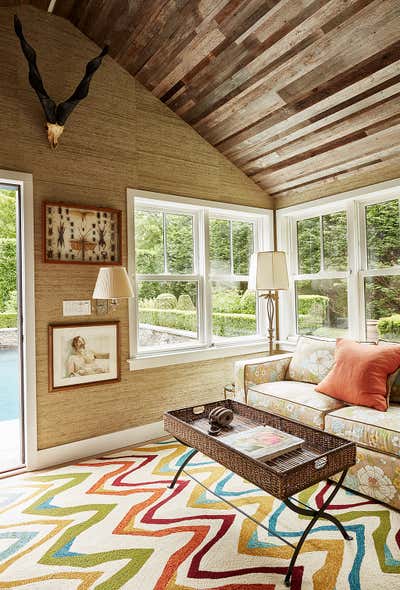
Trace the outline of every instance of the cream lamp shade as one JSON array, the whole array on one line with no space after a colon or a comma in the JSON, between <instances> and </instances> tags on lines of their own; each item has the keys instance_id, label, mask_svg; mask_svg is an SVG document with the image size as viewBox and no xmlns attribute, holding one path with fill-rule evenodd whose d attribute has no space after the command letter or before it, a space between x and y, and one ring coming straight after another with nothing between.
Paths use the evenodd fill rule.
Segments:
<instances>
[{"instance_id":1,"label":"cream lamp shade","mask_svg":"<svg viewBox=\"0 0 400 590\"><path fill-rule=\"evenodd\" d=\"M255 291L287 290L289 286L286 258L285 252L277 251L267 251L255 253L251 256L249 273L248 290Z\"/></svg>"},{"instance_id":2,"label":"cream lamp shade","mask_svg":"<svg viewBox=\"0 0 400 590\"><path fill-rule=\"evenodd\" d=\"M121 266L116 266L114 267L104 267L100 268L93 294L93 299L113 299L129 298L134 296L132 287L126 268Z\"/></svg>"}]
</instances>

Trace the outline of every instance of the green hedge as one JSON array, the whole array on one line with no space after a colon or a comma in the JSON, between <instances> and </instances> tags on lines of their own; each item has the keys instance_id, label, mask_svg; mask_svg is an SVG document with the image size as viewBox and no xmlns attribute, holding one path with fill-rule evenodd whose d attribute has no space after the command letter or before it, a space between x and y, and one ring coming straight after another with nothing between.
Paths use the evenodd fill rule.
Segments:
<instances>
[{"instance_id":1,"label":"green hedge","mask_svg":"<svg viewBox=\"0 0 400 590\"><path fill-rule=\"evenodd\" d=\"M321 328L324 324L323 318L309 314L298 314L298 330L300 334L304 334L312 332L316 329Z\"/></svg>"},{"instance_id":2,"label":"green hedge","mask_svg":"<svg viewBox=\"0 0 400 590\"><path fill-rule=\"evenodd\" d=\"M321 295L298 295L298 313L302 315L312 314L313 315L317 314L322 317L325 318L328 309L329 301L329 297Z\"/></svg>"},{"instance_id":3,"label":"green hedge","mask_svg":"<svg viewBox=\"0 0 400 590\"><path fill-rule=\"evenodd\" d=\"M324 325L327 315L329 300L328 296L316 295L298 295L298 332L304 334L311 333Z\"/></svg>"},{"instance_id":4,"label":"green hedge","mask_svg":"<svg viewBox=\"0 0 400 590\"><path fill-rule=\"evenodd\" d=\"M155 307L158 309L175 309L177 306L177 299L174 294L168 293L160 293L156 298L155 303Z\"/></svg>"},{"instance_id":5,"label":"green hedge","mask_svg":"<svg viewBox=\"0 0 400 590\"><path fill-rule=\"evenodd\" d=\"M377 326L379 337L383 339L396 341L400 341L400 314L396 314L385 318L381 318L378 322Z\"/></svg>"},{"instance_id":6,"label":"green hedge","mask_svg":"<svg viewBox=\"0 0 400 590\"><path fill-rule=\"evenodd\" d=\"M16 240L13 238L0 238L0 310L4 311L4 308L10 296L11 292L16 289L17 281L16 256Z\"/></svg>"},{"instance_id":7,"label":"green hedge","mask_svg":"<svg viewBox=\"0 0 400 590\"><path fill-rule=\"evenodd\" d=\"M256 331L256 320L255 315L245 314L212 313L213 331L214 335L227 337L234 336L242 336L254 334Z\"/></svg>"},{"instance_id":8,"label":"green hedge","mask_svg":"<svg viewBox=\"0 0 400 590\"><path fill-rule=\"evenodd\" d=\"M196 332L197 328L197 319L195 311L183 310L166 310L142 308L139 311L139 318L140 322L152 325ZM228 337L231 336L246 335L255 333L256 327L256 320L254 315L246 314L212 313L213 331L215 335Z\"/></svg>"},{"instance_id":9,"label":"green hedge","mask_svg":"<svg viewBox=\"0 0 400 590\"><path fill-rule=\"evenodd\" d=\"M0 328L12 328L17 327L17 314L15 313L0 313Z\"/></svg>"}]
</instances>

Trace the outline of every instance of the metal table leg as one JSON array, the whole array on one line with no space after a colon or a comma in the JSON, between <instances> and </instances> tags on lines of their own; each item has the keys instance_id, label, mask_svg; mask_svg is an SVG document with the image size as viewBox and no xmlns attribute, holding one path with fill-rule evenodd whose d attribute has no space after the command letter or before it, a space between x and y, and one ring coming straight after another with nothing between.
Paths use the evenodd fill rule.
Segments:
<instances>
[{"instance_id":1,"label":"metal table leg","mask_svg":"<svg viewBox=\"0 0 400 590\"><path fill-rule=\"evenodd\" d=\"M176 473L173 480L169 486L168 487L168 488L173 489L175 485L177 480L185 467L198 451L197 449L192 449L192 451L186 458Z\"/></svg>"},{"instance_id":2,"label":"metal table leg","mask_svg":"<svg viewBox=\"0 0 400 590\"><path fill-rule=\"evenodd\" d=\"M289 565L288 571L285 577L285 586L290 587L292 573L298 556L305 541L312 528L320 518L326 519L334 524L338 528L345 540L352 540L352 538L338 519L325 511L340 489L348 471L344 470L330 495L325 501L319 510L314 509L293 498L289 497L283 500L284 504L293 511L298 514L312 517L309 523L301 536L299 541L296 546L291 543L276 533L272 533L266 526L262 524L233 504L215 492L209 489L200 481L192 475L188 473L187 475L196 482L222 501L226 503L267 531L280 539L286 544L294 548L294 552ZM179 468L168 488L174 488L177 480L185 467L199 450L193 449ZM187 445L178 439L175 439L182 444ZM294 504L296 500L300 505Z\"/></svg>"},{"instance_id":3,"label":"metal table leg","mask_svg":"<svg viewBox=\"0 0 400 590\"><path fill-rule=\"evenodd\" d=\"M302 535L296 547L290 562L288 571L285 578L285 585L289 587L292 574L299 553L309 533L319 518L324 518L335 524L343 536L347 540L351 540L352 538L347 532L339 520L332 515L324 512L338 492L347 474L347 470L342 472L341 476L332 492L319 510L309 509L303 508L294 504L290 498L283 500L286 506L295 512L302 515L312 516L312 518Z\"/></svg>"}]
</instances>

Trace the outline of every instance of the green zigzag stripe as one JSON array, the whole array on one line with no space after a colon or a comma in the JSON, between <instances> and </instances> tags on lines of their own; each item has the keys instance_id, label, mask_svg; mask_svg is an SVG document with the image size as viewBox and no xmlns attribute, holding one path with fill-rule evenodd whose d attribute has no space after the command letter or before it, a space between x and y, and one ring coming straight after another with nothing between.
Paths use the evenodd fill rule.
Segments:
<instances>
[{"instance_id":1,"label":"green zigzag stripe","mask_svg":"<svg viewBox=\"0 0 400 590\"><path fill-rule=\"evenodd\" d=\"M390 518L390 510L385 510L365 511L355 510L338 515L334 515L342 522L349 522L354 520L374 517L379 519L379 524L372 534L373 539L376 552L380 565L382 571L386 573L399 573L400 569L399 566L387 564L384 551L384 541L387 537L391 529ZM308 503L311 497L318 488L318 484L317 484L300 493L299 497L303 502ZM305 519L310 519L310 517L304 516L299 517Z\"/></svg>"},{"instance_id":2,"label":"green zigzag stripe","mask_svg":"<svg viewBox=\"0 0 400 590\"><path fill-rule=\"evenodd\" d=\"M44 504L49 502L58 494L82 483L89 477L90 473L81 474L64 474L53 476L39 476L30 479L38 481L49 481L70 479L71 481L47 492L23 512L28 514L52 516L67 516L81 512L94 511L94 515L84 522L70 527L65 531L57 541L44 555L38 563L49 565L63 565L86 568L95 566L110 561L129 560L128 564L107 580L96 586L96 590L116 590L120 588L140 570L151 555L154 550L150 548L146 549L125 549L79 555L72 554L65 556L54 557L65 547L72 543L77 536L102 520L115 508L118 504L90 504L64 508L60 507L40 507Z\"/></svg>"}]
</instances>

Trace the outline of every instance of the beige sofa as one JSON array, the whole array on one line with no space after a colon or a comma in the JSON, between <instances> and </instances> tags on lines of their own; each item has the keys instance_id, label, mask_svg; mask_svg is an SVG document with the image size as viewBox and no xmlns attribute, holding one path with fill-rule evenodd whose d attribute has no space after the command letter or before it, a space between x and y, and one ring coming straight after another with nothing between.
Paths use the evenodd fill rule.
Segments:
<instances>
[{"instance_id":1,"label":"beige sofa","mask_svg":"<svg viewBox=\"0 0 400 590\"><path fill-rule=\"evenodd\" d=\"M294 354L282 354L270 357L240 361L235 364L235 399L276 414L287 417L351 440L357 442L357 463L348 472L344 485L349 488L400 509L400 405L390 404L387 413L364 407L346 405L340 401L315 391L315 385L327 374L334 362L335 342L301 337ZM309 344L311 339L314 349L310 354Z\"/></svg>"}]
</instances>

